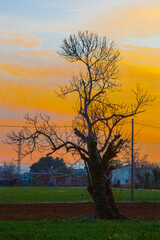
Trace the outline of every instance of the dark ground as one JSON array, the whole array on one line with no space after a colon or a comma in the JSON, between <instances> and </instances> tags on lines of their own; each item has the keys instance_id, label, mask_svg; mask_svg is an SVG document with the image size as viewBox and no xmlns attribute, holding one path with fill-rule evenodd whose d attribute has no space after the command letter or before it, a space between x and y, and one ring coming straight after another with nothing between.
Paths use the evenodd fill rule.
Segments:
<instances>
[{"instance_id":1,"label":"dark ground","mask_svg":"<svg viewBox=\"0 0 160 240\"><path fill-rule=\"evenodd\" d=\"M39 220L43 219L50 220L56 219L79 218L86 217L94 214L95 210L94 204L90 202L79 202L77 203L22 203L14 204L16 203L8 204L0 204L0 220ZM128 202L122 202L118 204L122 212L128 216L132 219L147 220L153 221L160 213L160 202L134 202L136 203Z\"/></svg>"}]
</instances>

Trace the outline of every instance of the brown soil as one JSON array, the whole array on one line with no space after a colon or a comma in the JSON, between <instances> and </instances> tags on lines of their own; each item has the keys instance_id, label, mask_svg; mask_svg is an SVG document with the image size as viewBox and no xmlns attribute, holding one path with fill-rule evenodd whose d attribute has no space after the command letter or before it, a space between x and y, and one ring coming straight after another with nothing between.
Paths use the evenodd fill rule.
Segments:
<instances>
[{"instance_id":1,"label":"brown soil","mask_svg":"<svg viewBox=\"0 0 160 240\"><path fill-rule=\"evenodd\" d=\"M83 202L79 203L20 203L16 204L12 203L13 204L0 204L0 220L33 220L50 219L48 220L54 219L58 219L77 218L86 217L94 214L95 210L94 204L90 202ZM118 204L122 212L128 216L132 219L147 220L154 220L160 213L160 203L137 202L133 203L129 202L123 202Z\"/></svg>"}]
</instances>

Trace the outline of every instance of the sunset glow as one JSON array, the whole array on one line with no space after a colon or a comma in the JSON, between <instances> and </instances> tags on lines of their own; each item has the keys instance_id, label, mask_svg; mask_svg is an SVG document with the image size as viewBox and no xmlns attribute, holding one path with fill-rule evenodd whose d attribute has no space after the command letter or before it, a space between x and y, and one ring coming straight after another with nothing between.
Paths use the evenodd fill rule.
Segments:
<instances>
[{"instance_id":1,"label":"sunset glow","mask_svg":"<svg viewBox=\"0 0 160 240\"><path fill-rule=\"evenodd\" d=\"M107 0L91 1L69 1L29 0L27 1L15 0L0 1L1 14L0 19L0 81L1 85L0 104L0 137L2 141L7 133L11 132L14 128L4 127L1 125L21 125L25 124L23 117L26 112L33 114L37 112L42 112L51 115L52 121L60 125L70 125L75 113L73 106L76 99L72 96L66 99L59 99L55 93L59 85L64 85L84 67L75 63L69 63L59 56L57 52L64 37L66 37L81 30L86 30L93 31L114 40L119 48L121 53L121 59L119 63L120 75L119 82L123 87L121 93L117 93L117 100L127 100L128 104L134 102L131 89L135 88L137 82L152 95L155 99L152 105L148 107L147 111L135 118L135 127L136 139L142 146L142 152L149 155L148 160L160 164L160 23L160 4L158 0L129 0L121 0L111 1ZM4 145L1 141L0 146L0 165L5 161L10 161L17 156L9 145ZM28 158L21 164L27 164L32 161ZM126 125L129 132L130 126Z\"/></svg>"}]
</instances>

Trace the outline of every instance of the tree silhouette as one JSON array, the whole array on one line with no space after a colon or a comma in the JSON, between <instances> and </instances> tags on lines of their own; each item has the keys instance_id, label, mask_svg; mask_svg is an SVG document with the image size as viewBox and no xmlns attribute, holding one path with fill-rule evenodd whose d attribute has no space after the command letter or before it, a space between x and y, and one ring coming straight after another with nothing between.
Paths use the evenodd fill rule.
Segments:
<instances>
[{"instance_id":1,"label":"tree silhouette","mask_svg":"<svg viewBox=\"0 0 160 240\"><path fill-rule=\"evenodd\" d=\"M98 218L107 219L116 219L127 218L120 211L115 203L110 184L110 173L113 168L112 161L116 158L118 153L128 144L128 139L122 133L119 124L123 124L124 120L134 116L145 111L147 105L153 100L147 92L142 90L138 84L136 90L132 92L135 96L135 102L130 105L116 102L116 91L119 87L117 83L118 75L118 68L117 64L120 58L120 53L113 41L111 42L104 37L100 37L96 34L87 31L81 32L76 35L70 35L68 39L64 39L60 48L59 55L72 63L79 62L85 66L81 71L78 76L74 76L67 86L61 86L58 93L60 97L65 97L70 94L74 94L78 96L77 114L73 122L73 131L62 134L56 126L51 124L49 117L39 114L32 118L28 115L25 116L27 123L34 127L34 132L27 128L21 130L21 142L23 146L23 155L31 153L37 149L41 150L47 150L49 155L53 154L63 148L67 153L70 152L74 155L78 155L83 159L87 169L89 182L88 189L94 201ZM19 136L14 132L6 137L9 144L16 144L20 140ZM111 101L109 95L115 91L115 98Z\"/></svg>"},{"instance_id":2,"label":"tree silhouette","mask_svg":"<svg viewBox=\"0 0 160 240\"><path fill-rule=\"evenodd\" d=\"M30 167L30 172L35 173L58 173L56 172L63 173L73 173L73 169L67 166L63 159L58 158L58 157L54 159L52 156L48 156L44 157L41 157L38 162L33 163Z\"/></svg>"}]
</instances>

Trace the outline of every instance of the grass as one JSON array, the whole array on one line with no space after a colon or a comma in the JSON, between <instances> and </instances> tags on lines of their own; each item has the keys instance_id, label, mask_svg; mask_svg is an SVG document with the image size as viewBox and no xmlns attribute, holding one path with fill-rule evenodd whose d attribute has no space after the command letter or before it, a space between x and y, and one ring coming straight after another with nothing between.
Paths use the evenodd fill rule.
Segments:
<instances>
[{"instance_id":1,"label":"grass","mask_svg":"<svg viewBox=\"0 0 160 240\"><path fill-rule=\"evenodd\" d=\"M98 220L100 221L92 220L65 220L61 221L55 220L53 221L33 221L15 222L11 221L7 222L3 221L4 222L0 221L0 240L31 240L29 239L38 240L92 240L152 240L159 240L160 232L160 227L157 222L153 224L151 222L141 221L106 221Z\"/></svg>"},{"instance_id":2,"label":"grass","mask_svg":"<svg viewBox=\"0 0 160 240\"><path fill-rule=\"evenodd\" d=\"M65 188L67 187L0 187L0 203L8 203L29 202L70 202L85 201L89 201L91 200L89 195L86 189L82 187L82 188L71 187ZM135 201L160 201L160 191L155 190L135 190ZM131 195L130 190L122 189L114 189L114 195L116 200L119 201L131 201Z\"/></svg>"},{"instance_id":3,"label":"grass","mask_svg":"<svg viewBox=\"0 0 160 240\"><path fill-rule=\"evenodd\" d=\"M160 232L160 225L158 222L134 221L113 221L91 220L55 220L51 221L45 220L39 221L0 221L0 240L31 240L29 239L38 240L112 240L159 240ZM7 203L12 202L16 203L21 202L64 202L89 201L90 198L85 188L47 187L0 187L0 203ZM135 201L160 201L160 191L139 190L135 190ZM119 189L114 189L114 194L117 201L130 201L130 190Z\"/></svg>"}]
</instances>

